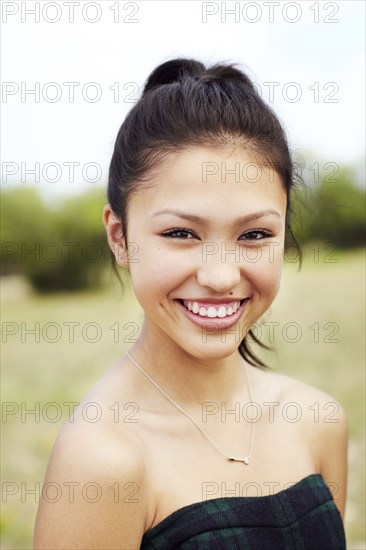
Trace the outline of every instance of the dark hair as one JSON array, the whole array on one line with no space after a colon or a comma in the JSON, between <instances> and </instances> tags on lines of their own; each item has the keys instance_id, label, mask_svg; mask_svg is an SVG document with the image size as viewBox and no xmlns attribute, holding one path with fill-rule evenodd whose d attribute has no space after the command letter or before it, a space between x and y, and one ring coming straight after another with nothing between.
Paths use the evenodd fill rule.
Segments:
<instances>
[{"instance_id":1,"label":"dark hair","mask_svg":"<svg viewBox=\"0 0 366 550\"><path fill-rule=\"evenodd\" d=\"M140 99L127 115L118 133L109 170L108 199L112 208L121 220L123 234L127 242L127 212L129 196L142 186L149 186L149 178L166 155L183 149L188 146L221 146L237 144L249 149L261 165L271 167L279 176L287 197L286 220L286 238L290 235L298 250L299 248L289 223L291 208L291 191L294 184L295 171L285 133L277 117L272 110L261 98L256 88L248 77L233 64L217 64L206 68L203 63L193 59L177 58L159 65L149 76ZM266 366L248 347L248 335L263 348L271 349L260 341L250 329L238 348L244 359L254 366Z\"/></svg>"}]
</instances>

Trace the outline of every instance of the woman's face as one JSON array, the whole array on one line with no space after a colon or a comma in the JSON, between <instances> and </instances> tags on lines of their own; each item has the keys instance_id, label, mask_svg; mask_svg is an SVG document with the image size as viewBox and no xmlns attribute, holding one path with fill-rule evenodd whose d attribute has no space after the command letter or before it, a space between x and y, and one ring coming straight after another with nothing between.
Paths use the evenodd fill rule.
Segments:
<instances>
[{"instance_id":1,"label":"woman's face","mask_svg":"<svg viewBox=\"0 0 366 550\"><path fill-rule=\"evenodd\" d=\"M144 328L163 345L170 344L202 360L225 357L234 352L250 328L270 306L279 288L283 257L286 207L286 194L277 175L273 170L255 165L249 153L241 149L194 147L168 156L159 167L153 179L153 186L131 196L128 205L128 239L130 246L130 259L128 264L135 294L145 313Z\"/></svg>"}]
</instances>

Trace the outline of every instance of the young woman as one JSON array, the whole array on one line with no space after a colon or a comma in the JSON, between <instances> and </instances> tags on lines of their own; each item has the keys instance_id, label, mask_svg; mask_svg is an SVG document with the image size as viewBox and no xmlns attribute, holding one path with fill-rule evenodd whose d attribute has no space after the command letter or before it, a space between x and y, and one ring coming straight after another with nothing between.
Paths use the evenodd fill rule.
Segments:
<instances>
[{"instance_id":1,"label":"young woman","mask_svg":"<svg viewBox=\"0 0 366 550\"><path fill-rule=\"evenodd\" d=\"M50 461L45 481L63 488L61 497L54 503L41 499L34 541L36 549L204 549L345 549L344 521L346 490L347 422L343 408L324 392L264 367L248 346L252 327L269 308L279 288L285 239L289 231L294 170L284 131L272 110L263 102L249 78L231 64L208 67L192 59L175 59L158 66L148 78L142 97L126 117L117 137L109 175L108 200L103 214L109 242L118 264L129 270L134 291L145 315L138 342L96 383L59 436ZM331 401L337 411L332 423L315 421L312 406L318 402L321 411ZM84 417L84 405L96 403L103 412L94 423ZM116 403L130 413L116 422Z\"/></svg>"}]
</instances>

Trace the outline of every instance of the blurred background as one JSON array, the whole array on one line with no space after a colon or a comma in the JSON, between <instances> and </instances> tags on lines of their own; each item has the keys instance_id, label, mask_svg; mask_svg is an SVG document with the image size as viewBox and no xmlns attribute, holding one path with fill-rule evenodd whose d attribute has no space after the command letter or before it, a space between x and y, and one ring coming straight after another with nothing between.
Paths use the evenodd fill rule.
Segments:
<instances>
[{"instance_id":1,"label":"blurred background","mask_svg":"<svg viewBox=\"0 0 366 550\"><path fill-rule=\"evenodd\" d=\"M222 61L238 63L255 82L264 100L270 104L285 125L298 172L304 183L294 191L292 226L304 253L300 271L298 254L289 237L280 292L259 326L257 335L274 349L271 353L251 346L273 368L320 388L342 403L349 415L349 482L346 517L348 549L366 549L364 524L365 448L365 347L365 276L364 101L364 2L206 2L192 1L80 2L1 2L2 45L1 245L2 383L2 549L31 549L35 514L49 455L60 427L96 380L136 341L143 317L125 273L123 293L112 271L101 215L105 202L108 168L117 132L128 110L134 105L151 70L160 63L177 56L195 57L207 63Z\"/></svg>"}]
</instances>

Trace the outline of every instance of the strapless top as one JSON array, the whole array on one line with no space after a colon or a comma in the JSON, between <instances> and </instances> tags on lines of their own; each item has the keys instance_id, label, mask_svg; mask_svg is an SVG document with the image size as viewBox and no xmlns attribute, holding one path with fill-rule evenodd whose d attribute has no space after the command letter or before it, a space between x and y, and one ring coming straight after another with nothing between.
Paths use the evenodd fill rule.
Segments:
<instances>
[{"instance_id":1,"label":"strapless top","mask_svg":"<svg viewBox=\"0 0 366 550\"><path fill-rule=\"evenodd\" d=\"M178 509L144 534L141 545L141 550L169 550L173 549L192 550L316 550L346 550L345 533L342 518L331 493L321 474L311 474L288 488L272 495L253 497L230 497L216 498L191 504Z\"/></svg>"}]
</instances>

